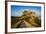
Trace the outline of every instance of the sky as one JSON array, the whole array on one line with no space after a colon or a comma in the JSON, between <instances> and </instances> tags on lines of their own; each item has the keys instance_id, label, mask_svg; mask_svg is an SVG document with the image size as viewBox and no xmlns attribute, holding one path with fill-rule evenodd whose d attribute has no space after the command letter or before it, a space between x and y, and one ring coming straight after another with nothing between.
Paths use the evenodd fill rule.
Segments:
<instances>
[{"instance_id":1,"label":"sky","mask_svg":"<svg viewBox=\"0 0 46 34\"><path fill-rule=\"evenodd\" d=\"M41 7L39 6L23 6L15 5L11 5L11 16L21 16L23 14L21 13L25 11L23 10L31 10L35 12L36 12L36 13L39 17L41 13Z\"/></svg>"}]
</instances>

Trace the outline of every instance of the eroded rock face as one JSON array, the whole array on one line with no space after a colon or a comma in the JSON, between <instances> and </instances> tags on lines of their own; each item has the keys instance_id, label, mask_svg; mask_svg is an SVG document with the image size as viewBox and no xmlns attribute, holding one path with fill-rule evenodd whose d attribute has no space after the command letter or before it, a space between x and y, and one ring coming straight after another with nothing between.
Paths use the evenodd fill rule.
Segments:
<instances>
[{"instance_id":1,"label":"eroded rock face","mask_svg":"<svg viewBox=\"0 0 46 34\"><path fill-rule=\"evenodd\" d=\"M34 18L38 16L34 13L36 12L28 11L24 11L23 14L22 19L25 18L29 18L33 19Z\"/></svg>"},{"instance_id":2,"label":"eroded rock face","mask_svg":"<svg viewBox=\"0 0 46 34\"><path fill-rule=\"evenodd\" d=\"M33 26L40 27L41 25L41 19L38 18L35 12L29 11L25 11L24 13L23 11L23 15L26 17L22 18L28 22L29 23L33 25L31 26L35 25Z\"/></svg>"},{"instance_id":3,"label":"eroded rock face","mask_svg":"<svg viewBox=\"0 0 46 34\"><path fill-rule=\"evenodd\" d=\"M32 11L24 11L23 14L21 17L17 17L16 19L15 17L11 18L12 19L12 24L13 22L16 22L12 25L12 28L26 28L26 27L29 28L29 27L41 27L41 20L37 16L35 12L32 12ZM14 18L14 19L13 19Z\"/></svg>"}]
</instances>

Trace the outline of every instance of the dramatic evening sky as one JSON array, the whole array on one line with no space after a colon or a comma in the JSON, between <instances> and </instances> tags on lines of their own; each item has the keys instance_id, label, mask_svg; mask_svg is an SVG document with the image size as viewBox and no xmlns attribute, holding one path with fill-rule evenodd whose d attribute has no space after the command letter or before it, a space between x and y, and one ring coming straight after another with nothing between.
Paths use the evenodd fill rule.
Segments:
<instances>
[{"instance_id":1,"label":"dramatic evening sky","mask_svg":"<svg viewBox=\"0 0 46 34\"><path fill-rule=\"evenodd\" d=\"M21 16L23 11L26 10L30 10L35 11L37 15L40 15L41 13L41 7L39 6L21 6L15 5L11 5L11 16Z\"/></svg>"}]
</instances>

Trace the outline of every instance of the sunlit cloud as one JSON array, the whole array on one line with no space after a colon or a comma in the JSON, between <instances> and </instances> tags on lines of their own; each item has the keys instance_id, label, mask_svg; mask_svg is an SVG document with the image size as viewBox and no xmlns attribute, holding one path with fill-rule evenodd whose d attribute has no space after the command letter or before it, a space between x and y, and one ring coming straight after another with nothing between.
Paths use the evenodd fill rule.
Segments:
<instances>
[{"instance_id":1,"label":"sunlit cloud","mask_svg":"<svg viewBox=\"0 0 46 34\"><path fill-rule=\"evenodd\" d=\"M28 9L23 9L25 10L21 9L20 11L21 13L25 11L30 11L35 12L37 16L41 16L41 11L34 10Z\"/></svg>"},{"instance_id":2,"label":"sunlit cloud","mask_svg":"<svg viewBox=\"0 0 46 34\"><path fill-rule=\"evenodd\" d=\"M26 11L30 11L35 12L37 16L41 16L41 10L40 12L41 8L40 7L34 6L16 6L12 5L12 9L11 7L12 11L11 16L22 16L23 12Z\"/></svg>"}]
</instances>

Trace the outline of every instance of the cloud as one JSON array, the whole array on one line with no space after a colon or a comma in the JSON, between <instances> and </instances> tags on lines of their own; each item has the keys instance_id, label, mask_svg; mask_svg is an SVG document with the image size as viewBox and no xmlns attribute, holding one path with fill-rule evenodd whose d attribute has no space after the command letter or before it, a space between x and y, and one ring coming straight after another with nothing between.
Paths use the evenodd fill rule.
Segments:
<instances>
[{"instance_id":1,"label":"cloud","mask_svg":"<svg viewBox=\"0 0 46 34\"><path fill-rule=\"evenodd\" d=\"M14 16L22 16L23 12L26 10L26 11L30 11L35 12L37 16L41 16L41 11L33 10L29 9L20 9L20 10L16 12L16 11L11 15Z\"/></svg>"},{"instance_id":2,"label":"cloud","mask_svg":"<svg viewBox=\"0 0 46 34\"><path fill-rule=\"evenodd\" d=\"M41 16L41 11L35 10L32 11L35 12L37 16Z\"/></svg>"}]
</instances>

